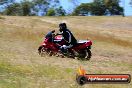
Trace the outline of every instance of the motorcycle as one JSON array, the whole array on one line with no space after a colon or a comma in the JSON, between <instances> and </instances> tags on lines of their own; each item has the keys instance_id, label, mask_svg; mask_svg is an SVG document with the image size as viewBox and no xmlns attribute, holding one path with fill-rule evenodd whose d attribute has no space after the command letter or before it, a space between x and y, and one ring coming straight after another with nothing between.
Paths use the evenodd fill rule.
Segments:
<instances>
[{"instance_id":1,"label":"motorcycle","mask_svg":"<svg viewBox=\"0 0 132 88\"><path fill-rule=\"evenodd\" d=\"M79 40L76 45L70 48L66 49L66 53L65 54L60 51L60 47L64 45L65 45L66 41L64 39L61 35L56 35L55 37L54 35L53 42L49 42L48 39L45 39L41 44L38 49L38 51L39 55L43 56L47 55L51 56L55 56L68 57L73 58L77 57L78 59L83 58L87 59L85 60L90 60L90 59L92 55L91 51L90 50L92 45L92 41L90 40Z\"/></svg>"}]
</instances>

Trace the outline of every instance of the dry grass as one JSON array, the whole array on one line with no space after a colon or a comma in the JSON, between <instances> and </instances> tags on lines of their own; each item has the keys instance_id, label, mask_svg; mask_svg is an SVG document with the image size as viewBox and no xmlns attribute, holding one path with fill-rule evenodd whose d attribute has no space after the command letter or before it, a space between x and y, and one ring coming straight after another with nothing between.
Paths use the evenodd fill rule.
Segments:
<instances>
[{"instance_id":1,"label":"dry grass","mask_svg":"<svg viewBox=\"0 0 132 88\"><path fill-rule=\"evenodd\" d=\"M92 74L97 73L106 74L110 73L117 74L121 73L126 74L132 74L132 53L131 55L132 49L132 18L130 17L95 17L67 17L28 17L6 16L0 16L5 19L0 19L0 80L0 88L128 88L132 86L132 84L121 84L117 85L109 84L110 85L102 84L95 84L85 85L81 87L75 83L75 76L77 68L81 65L87 70L87 72ZM50 57L46 56L44 57L40 57L37 52L37 48L43 39L43 37L48 31L53 29L58 30L58 23L65 22L69 25L68 26L73 32L77 39L85 39L89 38L93 41L93 45L92 49L93 55L90 61L82 61L65 58Z\"/></svg>"}]
</instances>

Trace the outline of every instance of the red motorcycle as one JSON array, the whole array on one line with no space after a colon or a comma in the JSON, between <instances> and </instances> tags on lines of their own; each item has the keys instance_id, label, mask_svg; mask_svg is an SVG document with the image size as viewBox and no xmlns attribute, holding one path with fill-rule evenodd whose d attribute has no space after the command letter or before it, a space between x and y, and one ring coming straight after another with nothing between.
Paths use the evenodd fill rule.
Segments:
<instances>
[{"instance_id":1,"label":"red motorcycle","mask_svg":"<svg viewBox=\"0 0 132 88\"><path fill-rule=\"evenodd\" d=\"M72 57L73 58L77 57L78 58L86 58L84 59L88 60L90 59L92 55L90 49L91 49L92 41L90 40L79 40L77 44L76 45L72 47L67 49L65 54L64 54L60 51L60 47L64 45L65 45L66 41L64 39L61 35L57 35L53 38L53 42L49 42L48 40L50 39L45 39L42 43L38 49L39 54L42 56L48 55L50 56L54 55L55 56Z\"/></svg>"}]
</instances>

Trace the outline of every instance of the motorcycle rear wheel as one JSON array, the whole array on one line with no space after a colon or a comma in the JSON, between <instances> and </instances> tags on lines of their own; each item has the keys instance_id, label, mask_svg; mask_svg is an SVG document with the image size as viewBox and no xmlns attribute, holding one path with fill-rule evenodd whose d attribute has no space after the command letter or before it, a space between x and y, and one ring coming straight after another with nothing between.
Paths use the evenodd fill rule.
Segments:
<instances>
[{"instance_id":1,"label":"motorcycle rear wheel","mask_svg":"<svg viewBox=\"0 0 132 88\"><path fill-rule=\"evenodd\" d=\"M92 54L90 50L89 49L85 49L81 51L80 50L78 57L77 55L78 59L85 60L90 60Z\"/></svg>"}]
</instances>

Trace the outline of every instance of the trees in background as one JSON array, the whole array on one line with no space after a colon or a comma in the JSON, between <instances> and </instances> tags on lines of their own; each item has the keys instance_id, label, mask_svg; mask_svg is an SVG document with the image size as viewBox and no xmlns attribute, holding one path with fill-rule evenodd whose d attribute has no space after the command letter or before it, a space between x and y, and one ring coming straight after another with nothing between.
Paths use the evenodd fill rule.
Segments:
<instances>
[{"instance_id":1,"label":"trees in background","mask_svg":"<svg viewBox=\"0 0 132 88\"><path fill-rule=\"evenodd\" d=\"M20 3L13 3L7 6L5 10L4 9L3 14L7 15L11 15L16 16L16 15L23 16L28 16L32 15L31 10L32 6L33 6L31 2L27 1L24 1Z\"/></svg>"},{"instance_id":2,"label":"trees in background","mask_svg":"<svg viewBox=\"0 0 132 88\"><path fill-rule=\"evenodd\" d=\"M76 7L73 12L72 15L74 15L78 16L79 15L84 16L89 14L91 10L91 4L89 3L82 3L82 4Z\"/></svg>"},{"instance_id":3,"label":"trees in background","mask_svg":"<svg viewBox=\"0 0 132 88\"><path fill-rule=\"evenodd\" d=\"M3 5L9 3L4 9L5 9L2 13L6 15L14 15L25 16L38 15L40 14L42 16L46 15L49 16L55 16L55 15L59 16L63 16L67 13L65 11L60 4L59 0L34 0L30 1L28 0L24 0L19 3L15 3L14 0L9 0L11 1L7 0L5 3L5 0L1 0L0 3L1 1L1 5Z\"/></svg>"},{"instance_id":4,"label":"trees in background","mask_svg":"<svg viewBox=\"0 0 132 88\"><path fill-rule=\"evenodd\" d=\"M28 16L32 15L31 10L31 9L33 6L32 2L26 1L24 1L20 3L13 3L9 5L8 4L3 12L3 14L7 15L11 15L16 16L16 15L23 16Z\"/></svg>"},{"instance_id":5,"label":"trees in background","mask_svg":"<svg viewBox=\"0 0 132 88\"><path fill-rule=\"evenodd\" d=\"M15 2L15 0L0 0L0 5L10 3Z\"/></svg>"},{"instance_id":6,"label":"trees in background","mask_svg":"<svg viewBox=\"0 0 132 88\"><path fill-rule=\"evenodd\" d=\"M120 0L105 0L105 5L107 9L110 13L110 15L122 15L123 11L123 10L122 6L121 8L119 4Z\"/></svg>"},{"instance_id":7,"label":"trees in background","mask_svg":"<svg viewBox=\"0 0 132 88\"><path fill-rule=\"evenodd\" d=\"M16 15L20 15L21 16L22 15L22 11L21 7L19 3L15 3L13 4L8 6L4 12L2 13L8 15L14 15L12 16Z\"/></svg>"},{"instance_id":8,"label":"trees in background","mask_svg":"<svg viewBox=\"0 0 132 88\"><path fill-rule=\"evenodd\" d=\"M37 14L41 12L41 15L46 15L49 8L50 2L52 0L32 0L32 1L34 5L34 7L32 9L34 13L34 14L39 15Z\"/></svg>"},{"instance_id":9,"label":"trees in background","mask_svg":"<svg viewBox=\"0 0 132 88\"><path fill-rule=\"evenodd\" d=\"M0 0L0 5L5 5L5 7L2 13L6 15L12 15L29 16L35 15L46 16L65 16L66 14L66 12L60 4L59 0L30 0L32 1L28 0L24 0L19 3L15 3L15 0ZM71 1L74 5L75 3L76 8L73 11L71 15L76 15L76 16L80 15L84 16L91 15L99 15L97 16L106 15L122 15L123 13L123 9L119 4L119 0L93 0L93 2L89 3L83 3L80 5L78 7L76 3L79 1L77 0L68 0Z\"/></svg>"},{"instance_id":10,"label":"trees in background","mask_svg":"<svg viewBox=\"0 0 132 88\"><path fill-rule=\"evenodd\" d=\"M65 16L66 14L65 10L62 8L62 6L59 7L54 9L55 8L52 8L48 9L47 14L45 15L50 16Z\"/></svg>"},{"instance_id":11,"label":"trees in background","mask_svg":"<svg viewBox=\"0 0 132 88\"><path fill-rule=\"evenodd\" d=\"M21 14L24 16L28 16L33 15L31 11L33 7L33 3L28 1L24 1L20 3L21 7L19 8L21 8L23 13Z\"/></svg>"},{"instance_id":12,"label":"trees in background","mask_svg":"<svg viewBox=\"0 0 132 88\"><path fill-rule=\"evenodd\" d=\"M102 15L106 15L105 11L106 13L106 7L104 1L105 0L94 0L93 4L92 2L91 4L91 8L90 6L91 10L90 8L91 15L100 15L98 16Z\"/></svg>"},{"instance_id":13,"label":"trees in background","mask_svg":"<svg viewBox=\"0 0 132 88\"><path fill-rule=\"evenodd\" d=\"M66 11L64 10L62 6L59 6L59 7L55 9L57 16L65 16L66 15Z\"/></svg>"},{"instance_id":14,"label":"trees in background","mask_svg":"<svg viewBox=\"0 0 132 88\"><path fill-rule=\"evenodd\" d=\"M54 8L51 8L48 10L46 15L49 16L55 16L56 14Z\"/></svg>"},{"instance_id":15,"label":"trees in background","mask_svg":"<svg viewBox=\"0 0 132 88\"><path fill-rule=\"evenodd\" d=\"M81 5L77 6L73 12L73 15L89 15L87 14L94 15L99 15L97 16L104 15L122 15L123 13L123 9L124 8L120 7L119 2L119 0L94 0L93 2L89 3L82 3Z\"/></svg>"},{"instance_id":16,"label":"trees in background","mask_svg":"<svg viewBox=\"0 0 132 88\"><path fill-rule=\"evenodd\" d=\"M0 12L2 15L3 11L4 9L5 11L5 7L6 8L10 5L12 5L10 4L15 2L15 0L0 0Z\"/></svg>"}]
</instances>

